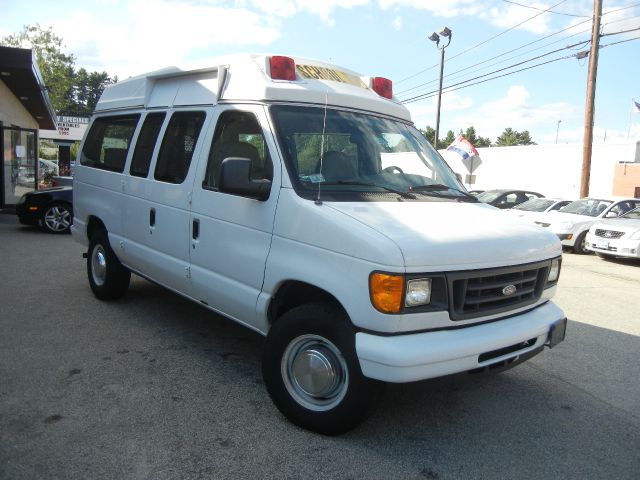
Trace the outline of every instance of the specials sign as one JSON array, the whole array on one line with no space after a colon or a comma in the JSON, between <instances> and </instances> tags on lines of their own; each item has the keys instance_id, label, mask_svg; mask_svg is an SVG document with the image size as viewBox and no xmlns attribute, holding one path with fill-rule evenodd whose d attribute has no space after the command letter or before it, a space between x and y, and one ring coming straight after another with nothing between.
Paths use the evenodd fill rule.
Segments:
<instances>
[{"instance_id":1,"label":"specials sign","mask_svg":"<svg viewBox=\"0 0 640 480\"><path fill-rule=\"evenodd\" d=\"M89 117L71 116L63 116L59 115L57 118L57 130L40 130L39 133L40 138L58 140L79 141L81 140L89 122Z\"/></svg>"}]
</instances>

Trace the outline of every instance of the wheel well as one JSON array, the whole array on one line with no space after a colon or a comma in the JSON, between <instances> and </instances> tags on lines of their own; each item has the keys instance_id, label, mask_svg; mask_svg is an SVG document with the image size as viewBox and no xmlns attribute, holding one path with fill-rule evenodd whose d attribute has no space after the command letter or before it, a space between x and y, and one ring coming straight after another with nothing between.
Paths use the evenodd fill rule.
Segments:
<instances>
[{"instance_id":1,"label":"wheel well","mask_svg":"<svg viewBox=\"0 0 640 480\"><path fill-rule=\"evenodd\" d=\"M307 283L298 281L288 281L281 285L275 294L269 306L268 313L268 320L271 325L282 315L293 308L307 303L316 302L324 302L331 303L344 310L344 308L336 298L331 294L324 290Z\"/></svg>"},{"instance_id":2,"label":"wheel well","mask_svg":"<svg viewBox=\"0 0 640 480\"><path fill-rule=\"evenodd\" d=\"M90 240L95 231L102 230L106 230L104 223L98 218L92 215L89 219L87 226L87 238Z\"/></svg>"}]
</instances>

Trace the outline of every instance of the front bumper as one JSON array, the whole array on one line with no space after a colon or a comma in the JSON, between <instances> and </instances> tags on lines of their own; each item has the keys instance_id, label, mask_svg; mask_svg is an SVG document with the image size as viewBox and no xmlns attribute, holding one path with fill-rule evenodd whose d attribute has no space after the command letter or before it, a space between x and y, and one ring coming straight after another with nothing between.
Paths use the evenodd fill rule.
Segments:
<instances>
[{"instance_id":1,"label":"front bumper","mask_svg":"<svg viewBox=\"0 0 640 480\"><path fill-rule=\"evenodd\" d=\"M363 374L367 377L388 382L400 383L428 379L473 370L502 362L516 361L520 356L539 349L547 344L552 327L566 321L566 317L561 309L551 302L547 303L527 312L506 319L480 325L456 329L395 336L380 336L362 332L356 333L356 350Z\"/></svg>"},{"instance_id":2,"label":"front bumper","mask_svg":"<svg viewBox=\"0 0 640 480\"><path fill-rule=\"evenodd\" d=\"M24 225L37 225L40 219L40 209L38 208L35 210L30 210L28 206L35 207L32 205L28 205L24 203L16 205L16 214L20 223Z\"/></svg>"},{"instance_id":3,"label":"front bumper","mask_svg":"<svg viewBox=\"0 0 640 480\"><path fill-rule=\"evenodd\" d=\"M590 234L588 233L586 241L586 249L598 253L606 255L633 258L640 258L640 240L620 239L608 239Z\"/></svg>"}]
</instances>

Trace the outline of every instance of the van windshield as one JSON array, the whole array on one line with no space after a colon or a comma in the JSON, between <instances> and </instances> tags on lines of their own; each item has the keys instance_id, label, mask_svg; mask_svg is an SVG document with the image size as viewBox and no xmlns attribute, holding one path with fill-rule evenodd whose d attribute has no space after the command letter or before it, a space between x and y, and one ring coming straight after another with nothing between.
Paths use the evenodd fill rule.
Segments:
<instances>
[{"instance_id":1,"label":"van windshield","mask_svg":"<svg viewBox=\"0 0 640 480\"><path fill-rule=\"evenodd\" d=\"M322 199L347 201L362 200L375 201L396 200L399 196L413 200L454 199L477 201L468 194L451 169L417 129L399 121L361 113L350 112L327 108L277 105L270 107L278 138L296 191L305 198L317 198L319 191Z\"/></svg>"}]
</instances>

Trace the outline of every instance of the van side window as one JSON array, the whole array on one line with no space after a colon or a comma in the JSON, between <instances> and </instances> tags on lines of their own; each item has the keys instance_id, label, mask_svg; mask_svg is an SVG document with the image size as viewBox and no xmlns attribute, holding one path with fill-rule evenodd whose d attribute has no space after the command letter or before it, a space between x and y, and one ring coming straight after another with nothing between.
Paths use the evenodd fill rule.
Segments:
<instances>
[{"instance_id":1,"label":"van side window","mask_svg":"<svg viewBox=\"0 0 640 480\"><path fill-rule=\"evenodd\" d=\"M141 115L129 115L97 118L92 125L84 144L80 159L81 165L117 172L123 171L131 140L139 119Z\"/></svg>"},{"instance_id":2,"label":"van side window","mask_svg":"<svg viewBox=\"0 0 640 480\"><path fill-rule=\"evenodd\" d=\"M147 177L155 144L166 114L163 112L156 112L146 116L137 140L135 147L130 169L130 174L136 176Z\"/></svg>"},{"instance_id":3,"label":"van side window","mask_svg":"<svg viewBox=\"0 0 640 480\"><path fill-rule=\"evenodd\" d=\"M205 118L205 112L176 112L172 116L164 136L160 150L154 174L155 180L178 184L183 182L187 175L195 146Z\"/></svg>"},{"instance_id":4,"label":"van side window","mask_svg":"<svg viewBox=\"0 0 640 480\"><path fill-rule=\"evenodd\" d=\"M224 159L231 157L247 158L251 160L251 179L272 179L273 168L261 127L253 113L230 110L222 113L219 118L214 135L213 141L209 156L208 163L202 188L217 189L220 166Z\"/></svg>"}]
</instances>

